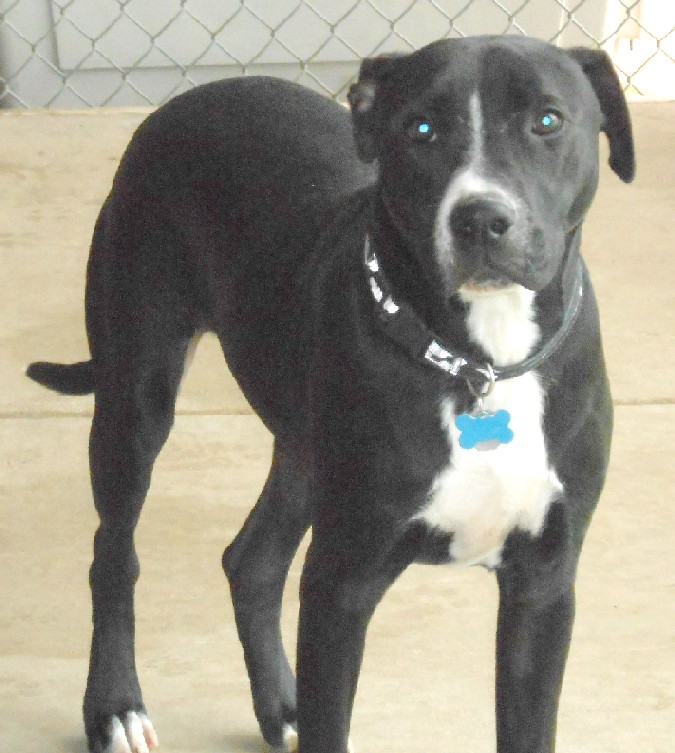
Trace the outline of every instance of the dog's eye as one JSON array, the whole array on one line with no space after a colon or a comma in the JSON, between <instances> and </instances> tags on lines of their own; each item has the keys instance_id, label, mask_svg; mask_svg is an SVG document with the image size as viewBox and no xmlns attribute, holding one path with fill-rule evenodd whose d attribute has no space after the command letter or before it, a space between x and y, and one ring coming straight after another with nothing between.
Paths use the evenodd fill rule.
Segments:
<instances>
[{"instance_id":1,"label":"dog's eye","mask_svg":"<svg viewBox=\"0 0 675 753\"><path fill-rule=\"evenodd\" d=\"M558 112L554 110L547 110L539 115L535 120L532 129L535 134L540 135L545 135L552 134L560 130L563 124L563 116Z\"/></svg>"},{"instance_id":2,"label":"dog's eye","mask_svg":"<svg viewBox=\"0 0 675 753\"><path fill-rule=\"evenodd\" d=\"M406 132L409 138L413 141L420 143L428 143L434 141L436 138L436 134L432 125L426 118L415 118L409 125Z\"/></svg>"}]
</instances>

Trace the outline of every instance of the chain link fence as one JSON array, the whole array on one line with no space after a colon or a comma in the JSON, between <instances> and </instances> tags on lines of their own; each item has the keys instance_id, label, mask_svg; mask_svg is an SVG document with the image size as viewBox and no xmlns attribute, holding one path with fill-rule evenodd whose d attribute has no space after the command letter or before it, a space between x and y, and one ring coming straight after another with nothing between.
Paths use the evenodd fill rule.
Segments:
<instances>
[{"instance_id":1,"label":"chain link fence","mask_svg":"<svg viewBox=\"0 0 675 753\"><path fill-rule=\"evenodd\" d=\"M158 105L179 92L209 80L238 75L271 74L298 81L341 100L363 57L390 51L410 51L438 38L479 34L530 34L564 46L581 45L605 48L612 56L630 95L675 99L675 0L0 0L0 108L120 106Z\"/></svg>"}]
</instances>

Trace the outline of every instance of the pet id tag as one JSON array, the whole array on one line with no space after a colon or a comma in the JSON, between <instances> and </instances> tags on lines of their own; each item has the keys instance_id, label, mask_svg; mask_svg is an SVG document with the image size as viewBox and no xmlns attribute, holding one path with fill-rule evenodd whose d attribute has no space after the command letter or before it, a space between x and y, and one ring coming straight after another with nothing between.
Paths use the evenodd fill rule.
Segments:
<instances>
[{"instance_id":1,"label":"pet id tag","mask_svg":"<svg viewBox=\"0 0 675 753\"><path fill-rule=\"evenodd\" d=\"M514 434L509 425L511 415L507 410L489 411L484 408L484 399L493 389L495 382L494 372L488 363L486 371L489 380L480 394L476 393L471 383L467 381L470 390L478 400L473 413L463 413L458 415L455 420L456 427L460 430L459 445L464 449L476 449L482 451L492 450L513 440Z\"/></svg>"},{"instance_id":2,"label":"pet id tag","mask_svg":"<svg viewBox=\"0 0 675 753\"><path fill-rule=\"evenodd\" d=\"M509 443L514 438L514 433L508 425L511 417L509 412L503 409L495 412L491 412L481 409L473 414L464 413L457 416L454 422L460 431L459 444L463 449L492 450L503 444Z\"/></svg>"}]
</instances>

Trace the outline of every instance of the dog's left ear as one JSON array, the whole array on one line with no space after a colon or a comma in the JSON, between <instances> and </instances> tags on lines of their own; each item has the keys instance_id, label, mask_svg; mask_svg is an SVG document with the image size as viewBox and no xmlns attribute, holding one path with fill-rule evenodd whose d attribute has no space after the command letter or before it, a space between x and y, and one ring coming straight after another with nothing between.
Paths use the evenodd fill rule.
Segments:
<instances>
[{"instance_id":1,"label":"dog's left ear","mask_svg":"<svg viewBox=\"0 0 675 753\"><path fill-rule=\"evenodd\" d=\"M635 164L634 147L630 117L625 97L619 80L611 60L605 51L582 48L571 48L566 52L579 63L590 82L599 101L603 117L602 129L607 135L610 148L609 164L614 172L625 182L631 182L635 175Z\"/></svg>"},{"instance_id":2,"label":"dog's left ear","mask_svg":"<svg viewBox=\"0 0 675 753\"><path fill-rule=\"evenodd\" d=\"M379 124L376 108L376 100L381 89L397 62L406 56L405 54L391 53L363 60L361 65L357 82L350 87L348 94L348 100L351 106L355 140L358 156L365 162L371 162L377 157L377 151Z\"/></svg>"}]
</instances>

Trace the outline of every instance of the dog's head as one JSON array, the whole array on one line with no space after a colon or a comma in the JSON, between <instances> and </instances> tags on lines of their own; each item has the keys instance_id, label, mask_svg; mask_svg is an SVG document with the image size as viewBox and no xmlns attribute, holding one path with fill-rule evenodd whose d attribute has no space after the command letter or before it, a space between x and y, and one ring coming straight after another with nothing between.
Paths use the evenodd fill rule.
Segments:
<instances>
[{"instance_id":1,"label":"dog's head","mask_svg":"<svg viewBox=\"0 0 675 753\"><path fill-rule=\"evenodd\" d=\"M563 258L567 234L581 223L595 193L598 177L598 133L604 130L610 142L610 167L626 182L634 176L633 142L626 102L610 60L604 52L584 49L563 50L538 40L519 37L480 37L439 41L409 55L379 57L363 61L358 81L349 91L357 149L363 161L378 160L381 198L393 225L417 253L434 255L449 294L461 288L485 288L515 283L539 291L552 280Z\"/></svg>"}]
</instances>

